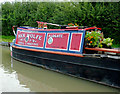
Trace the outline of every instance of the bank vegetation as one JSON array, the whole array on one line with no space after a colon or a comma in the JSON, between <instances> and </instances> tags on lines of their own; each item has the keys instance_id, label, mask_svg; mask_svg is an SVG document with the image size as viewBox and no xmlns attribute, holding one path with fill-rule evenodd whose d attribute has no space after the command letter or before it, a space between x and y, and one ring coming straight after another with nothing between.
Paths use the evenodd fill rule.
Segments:
<instances>
[{"instance_id":1,"label":"bank vegetation","mask_svg":"<svg viewBox=\"0 0 120 94\"><path fill-rule=\"evenodd\" d=\"M69 23L73 23L73 24L77 23L80 26L87 26L91 27L92 26L96 26L102 28L102 30L104 34L105 37L110 37L115 40L114 41L115 44L120 44L120 27L119 29L120 21L120 16L119 18L120 10L120 2L79 2L18 2L12 3L6 2L1 5L2 7L2 34L7 36L9 35L13 35L12 28L13 24L14 25L20 26L27 25L34 27L37 27L37 25L36 21L40 21L54 23L63 25L67 25ZM59 27L55 27L49 26L49 28L57 28Z\"/></svg>"}]
</instances>

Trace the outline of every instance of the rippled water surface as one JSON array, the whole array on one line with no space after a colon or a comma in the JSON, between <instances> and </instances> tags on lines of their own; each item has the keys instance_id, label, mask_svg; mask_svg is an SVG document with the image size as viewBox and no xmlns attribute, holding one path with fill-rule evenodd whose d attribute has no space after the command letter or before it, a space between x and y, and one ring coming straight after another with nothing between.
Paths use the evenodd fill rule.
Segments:
<instances>
[{"instance_id":1,"label":"rippled water surface","mask_svg":"<svg viewBox=\"0 0 120 94\"><path fill-rule=\"evenodd\" d=\"M15 60L10 57L10 51L8 47L1 47L0 45L0 93L3 92L32 92L30 91L39 92L119 92L119 90L117 89L102 85L87 81L80 79L65 75L51 71L38 67L25 64Z\"/></svg>"}]
</instances>

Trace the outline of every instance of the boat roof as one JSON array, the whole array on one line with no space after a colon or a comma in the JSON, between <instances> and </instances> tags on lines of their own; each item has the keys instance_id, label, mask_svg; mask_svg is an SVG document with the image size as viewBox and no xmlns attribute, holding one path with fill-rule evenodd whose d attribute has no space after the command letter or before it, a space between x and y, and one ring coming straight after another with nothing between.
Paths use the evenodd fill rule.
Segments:
<instances>
[{"instance_id":1,"label":"boat roof","mask_svg":"<svg viewBox=\"0 0 120 94\"><path fill-rule=\"evenodd\" d=\"M21 26L17 28L20 29L25 29L29 30L42 31L63 31L76 30L86 30L84 31L89 30L94 30L95 29L100 30L102 29L94 26L93 27L83 26L76 26L62 25L51 23L45 22L35 21L39 24L40 24L44 25L42 24L47 25L45 24L50 25L52 25L57 26L62 28L60 29L48 29L44 28L46 29L42 28L33 27L25 26Z\"/></svg>"},{"instance_id":2,"label":"boat roof","mask_svg":"<svg viewBox=\"0 0 120 94\"><path fill-rule=\"evenodd\" d=\"M74 30L72 31L82 30L86 30L84 31L88 30L92 30L96 29L101 30L101 28L93 27L81 28L82 29L78 28L79 29L74 28L70 27L72 28L60 29L40 29L32 27L29 27L21 26L17 28L20 29L28 30L41 31L69 31Z\"/></svg>"}]
</instances>

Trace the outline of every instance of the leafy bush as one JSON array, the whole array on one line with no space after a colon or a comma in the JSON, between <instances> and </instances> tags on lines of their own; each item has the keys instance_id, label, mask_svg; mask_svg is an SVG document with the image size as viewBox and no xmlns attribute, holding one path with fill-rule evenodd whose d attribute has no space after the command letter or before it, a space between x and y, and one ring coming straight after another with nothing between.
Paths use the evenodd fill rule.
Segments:
<instances>
[{"instance_id":1,"label":"leafy bush","mask_svg":"<svg viewBox=\"0 0 120 94\"><path fill-rule=\"evenodd\" d=\"M21 26L25 25L29 25L33 27L37 27L37 25L36 21L41 21L54 23L58 24L65 25L69 23L76 23L80 26L96 26L102 28L102 29L104 33L105 37L110 37L114 39L116 44L120 44L120 27L119 29L120 19L119 14L120 2L79 2L17 2L13 3L8 2L1 4L2 8L2 34L5 35L13 35L12 30L12 26L14 25ZM60 27L56 27L50 26L47 28L58 28Z\"/></svg>"}]
</instances>

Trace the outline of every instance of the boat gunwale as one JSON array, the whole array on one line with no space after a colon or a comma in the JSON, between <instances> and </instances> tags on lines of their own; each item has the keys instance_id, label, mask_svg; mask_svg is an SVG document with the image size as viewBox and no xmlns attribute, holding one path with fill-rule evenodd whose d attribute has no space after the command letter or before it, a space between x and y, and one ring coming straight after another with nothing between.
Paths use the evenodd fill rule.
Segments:
<instances>
[{"instance_id":1,"label":"boat gunwale","mask_svg":"<svg viewBox=\"0 0 120 94\"><path fill-rule=\"evenodd\" d=\"M116 53L120 53L120 50L113 49L101 48L89 48L85 47L85 51L86 50L98 51L109 52Z\"/></svg>"}]
</instances>

